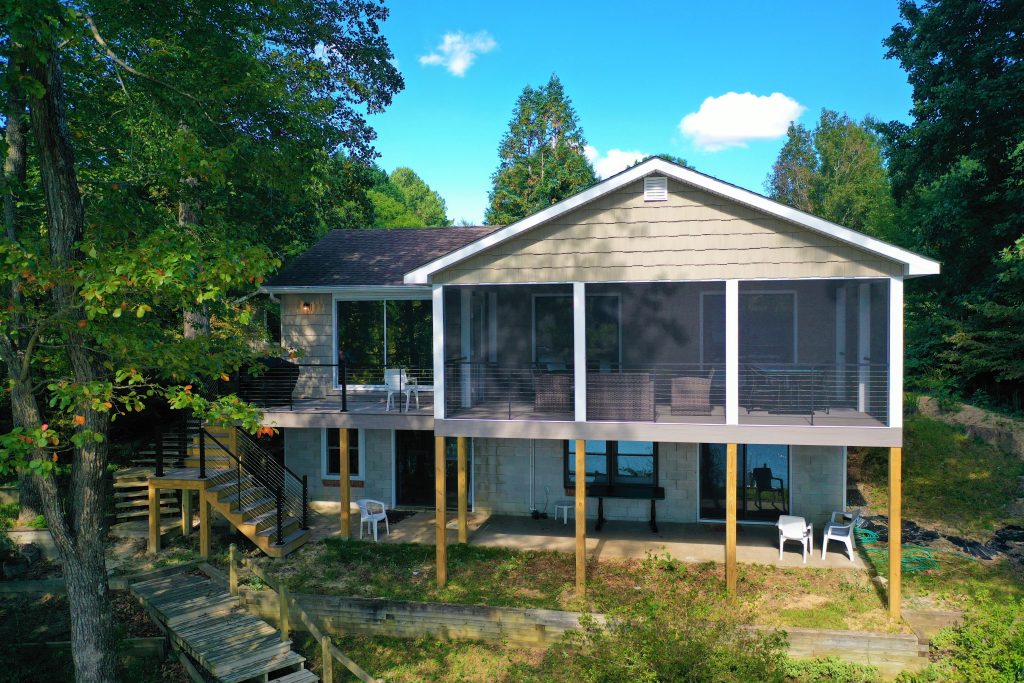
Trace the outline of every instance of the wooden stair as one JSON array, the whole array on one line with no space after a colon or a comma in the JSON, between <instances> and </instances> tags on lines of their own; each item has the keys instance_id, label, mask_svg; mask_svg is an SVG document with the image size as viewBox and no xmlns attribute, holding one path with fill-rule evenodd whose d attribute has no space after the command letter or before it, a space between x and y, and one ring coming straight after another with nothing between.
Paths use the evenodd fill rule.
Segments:
<instances>
[{"instance_id":1,"label":"wooden stair","mask_svg":"<svg viewBox=\"0 0 1024 683\"><path fill-rule=\"evenodd\" d=\"M113 492L116 522L139 521L145 522L148 515L148 480L155 474L154 467L136 466L115 471L112 476L113 480ZM160 510L161 522L170 521L165 518L180 519L181 510L179 494L170 490L165 490L160 492Z\"/></svg>"},{"instance_id":2,"label":"wooden stair","mask_svg":"<svg viewBox=\"0 0 1024 683\"><path fill-rule=\"evenodd\" d=\"M314 683L320 679L304 667L305 657L291 650L291 640L282 641L279 632L265 622L251 615L239 606L238 600L212 579L200 575L179 573L132 584L128 588L163 625L177 646L221 683L241 683L252 680L273 681L280 683Z\"/></svg>"},{"instance_id":3,"label":"wooden stair","mask_svg":"<svg viewBox=\"0 0 1024 683\"><path fill-rule=\"evenodd\" d=\"M285 556L303 545L310 539L310 529L302 529L302 520L287 512L283 513L281 529L282 534L281 543L277 543L276 504L274 493L260 484L250 475L243 473L241 477L241 504L239 504L239 488L238 473L234 469L219 471L211 477L210 483L206 490L208 502L237 529L269 556L277 558Z\"/></svg>"}]
</instances>

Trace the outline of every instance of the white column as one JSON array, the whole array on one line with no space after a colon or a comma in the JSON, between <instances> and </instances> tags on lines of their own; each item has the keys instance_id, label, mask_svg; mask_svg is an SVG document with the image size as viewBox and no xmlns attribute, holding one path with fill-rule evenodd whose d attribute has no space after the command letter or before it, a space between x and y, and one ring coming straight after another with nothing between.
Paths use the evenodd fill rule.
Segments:
<instances>
[{"instance_id":1,"label":"white column","mask_svg":"<svg viewBox=\"0 0 1024 683\"><path fill-rule=\"evenodd\" d=\"M473 360L472 353L472 291L464 286L460 290L460 355L462 359L460 363L461 406L467 408L472 406L472 364Z\"/></svg>"},{"instance_id":2,"label":"white column","mask_svg":"<svg viewBox=\"0 0 1024 683\"><path fill-rule=\"evenodd\" d=\"M433 285L432 290L433 357L434 387L434 419L445 419L444 392L444 310L443 290L440 285Z\"/></svg>"},{"instance_id":3,"label":"white column","mask_svg":"<svg viewBox=\"0 0 1024 683\"><path fill-rule=\"evenodd\" d=\"M738 424L739 418L739 280L726 280L725 285L725 350L726 366L725 370L726 378L726 424Z\"/></svg>"},{"instance_id":4,"label":"white column","mask_svg":"<svg viewBox=\"0 0 1024 683\"><path fill-rule=\"evenodd\" d=\"M581 422L586 421L586 341L585 307L586 301L585 284L581 282L574 282L573 287L574 378L575 390L575 420Z\"/></svg>"},{"instance_id":5,"label":"white column","mask_svg":"<svg viewBox=\"0 0 1024 683\"><path fill-rule=\"evenodd\" d=\"M869 406L871 333L871 298L870 283L861 283L858 288L858 347L857 351L858 381L858 412L866 413Z\"/></svg>"},{"instance_id":6,"label":"white column","mask_svg":"<svg viewBox=\"0 0 1024 683\"><path fill-rule=\"evenodd\" d=\"M889 333L889 356L888 361L889 385L888 427L901 428L903 415L903 369L904 357L903 282L902 278L892 278L889 282L889 315L888 319Z\"/></svg>"}]
</instances>

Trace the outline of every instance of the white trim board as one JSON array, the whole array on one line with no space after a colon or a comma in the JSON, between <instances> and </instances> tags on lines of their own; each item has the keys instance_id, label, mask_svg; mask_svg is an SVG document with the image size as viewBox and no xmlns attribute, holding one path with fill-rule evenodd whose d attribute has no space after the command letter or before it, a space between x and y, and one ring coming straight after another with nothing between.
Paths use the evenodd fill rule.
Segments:
<instances>
[{"instance_id":1,"label":"white trim board","mask_svg":"<svg viewBox=\"0 0 1024 683\"><path fill-rule=\"evenodd\" d=\"M350 474L350 481L365 481L366 437L366 430L360 428L356 430L358 434L358 462L359 474ZM329 474L327 464L327 432L329 428L321 428L321 465L320 472L322 480L340 480L340 474ZM356 428L346 428L351 430Z\"/></svg>"},{"instance_id":2,"label":"white trim board","mask_svg":"<svg viewBox=\"0 0 1024 683\"><path fill-rule=\"evenodd\" d=\"M620 173L588 189L505 227L497 230L406 274L404 280L408 284L429 284L434 274L504 242L649 175L662 174L676 181L725 198L827 236L903 265L904 277L938 274L941 265L936 261L779 203L760 195L656 157Z\"/></svg>"}]
</instances>

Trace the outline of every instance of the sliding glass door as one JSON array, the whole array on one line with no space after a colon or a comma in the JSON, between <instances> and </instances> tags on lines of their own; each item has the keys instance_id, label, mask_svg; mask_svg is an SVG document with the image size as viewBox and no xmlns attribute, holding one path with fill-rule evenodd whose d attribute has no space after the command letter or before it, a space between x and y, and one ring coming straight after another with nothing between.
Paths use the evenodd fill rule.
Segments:
<instances>
[{"instance_id":1,"label":"sliding glass door","mask_svg":"<svg viewBox=\"0 0 1024 683\"><path fill-rule=\"evenodd\" d=\"M790 479L789 474L789 448L783 445L739 445L737 456L737 519L743 521L775 522L779 516L789 512ZM726 444L702 444L700 456L700 519L705 520L724 520L726 515L725 504Z\"/></svg>"}]
</instances>

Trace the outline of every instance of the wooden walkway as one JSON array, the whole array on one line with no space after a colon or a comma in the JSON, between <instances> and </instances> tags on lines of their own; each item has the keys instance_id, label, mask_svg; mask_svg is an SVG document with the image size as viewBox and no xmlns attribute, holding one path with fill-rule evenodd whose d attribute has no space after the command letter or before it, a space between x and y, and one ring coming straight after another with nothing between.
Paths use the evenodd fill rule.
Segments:
<instances>
[{"instance_id":1,"label":"wooden walkway","mask_svg":"<svg viewBox=\"0 0 1024 683\"><path fill-rule=\"evenodd\" d=\"M314 683L320 679L304 667L305 658L290 649L291 640L282 641L280 632L265 622L251 615L240 607L237 599L218 583L204 576L192 574L176 574L130 585L130 589L165 627L176 645L221 683L242 683L248 681L272 681L276 683Z\"/></svg>"}]
</instances>

